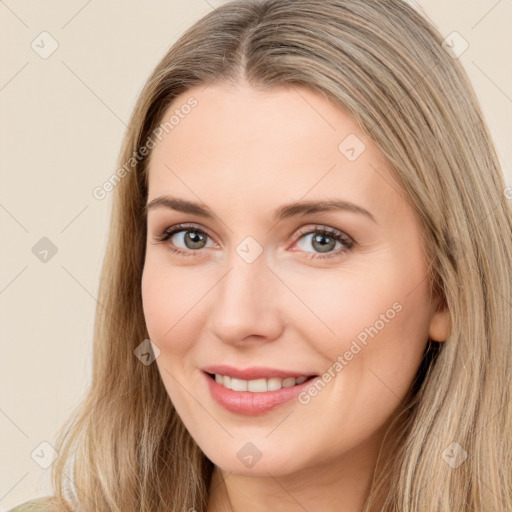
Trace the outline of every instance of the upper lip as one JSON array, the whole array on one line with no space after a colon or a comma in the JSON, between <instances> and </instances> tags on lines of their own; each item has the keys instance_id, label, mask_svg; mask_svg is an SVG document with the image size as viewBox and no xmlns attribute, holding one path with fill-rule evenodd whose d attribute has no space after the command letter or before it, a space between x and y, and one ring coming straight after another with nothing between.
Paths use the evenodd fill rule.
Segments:
<instances>
[{"instance_id":1,"label":"upper lip","mask_svg":"<svg viewBox=\"0 0 512 512\"><path fill-rule=\"evenodd\" d=\"M228 365L215 365L202 368L203 371L212 374L216 374L224 376L228 376L244 380L253 380L265 378L280 378L282 379L294 377L299 377L303 376L308 377L315 375L311 373L305 373L301 371L290 371L279 369L264 367L251 367L243 369L236 368Z\"/></svg>"}]
</instances>

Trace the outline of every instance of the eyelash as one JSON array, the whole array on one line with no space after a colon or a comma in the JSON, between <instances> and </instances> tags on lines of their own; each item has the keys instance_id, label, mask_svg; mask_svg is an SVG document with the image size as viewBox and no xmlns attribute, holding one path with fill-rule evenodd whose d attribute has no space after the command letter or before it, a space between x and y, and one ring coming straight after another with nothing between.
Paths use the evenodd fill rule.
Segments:
<instances>
[{"instance_id":1,"label":"eyelash","mask_svg":"<svg viewBox=\"0 0 512 512\"><path fill-rule=\"evenodd\" d=\"M304 236L311 234L318 234L325 235L343 244L344 247L333 252L324 254L307 252L309 259L329 259L342 256L353 248L355 241L347 235L340 231L324 226L316 226L313 228L299 230L295 241L299 240ZM166 243L173 235L182 231L192 231L205 236L211 239L207 232L197 226L188 224L178 224L167 228L162 232L154 237L155 243ZM195 257L200 250L186 250L174 247L170 247L171 251L181 255Z\"/></svg>"}]
</instances>

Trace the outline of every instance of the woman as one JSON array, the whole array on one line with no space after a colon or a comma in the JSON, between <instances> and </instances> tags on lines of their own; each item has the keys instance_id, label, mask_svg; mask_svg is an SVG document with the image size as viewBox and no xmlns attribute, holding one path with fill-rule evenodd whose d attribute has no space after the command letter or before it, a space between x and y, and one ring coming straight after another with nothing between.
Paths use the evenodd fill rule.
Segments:
<instances>
[{"instance_id":1,"label":"woman","mask_svg":"<svg viewBox=\"0 0 512 512\"><path fill-rule=\"evenodd\" d=\"M115 193L109 242L102 274L95 335L92 386L61 435L53 471L55 498L31 503L45 510L201 511L310 510L416 512L511 510L511 394L512 214L501 169L482 113L465 71L439 33L408 4L398 1L334 0L271 0L263 2L231 2L211 12L185 33L157 66L134 107L115 176L94 194Z\"/></svg>"}]
</instances>

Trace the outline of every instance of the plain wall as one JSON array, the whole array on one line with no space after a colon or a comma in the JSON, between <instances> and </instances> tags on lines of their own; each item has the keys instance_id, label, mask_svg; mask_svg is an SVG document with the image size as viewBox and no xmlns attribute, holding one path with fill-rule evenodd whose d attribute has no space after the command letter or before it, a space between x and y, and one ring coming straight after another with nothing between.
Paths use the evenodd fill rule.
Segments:
<instances>
[{"instance_id":1,"label":"plain wall","mask_svg":"<svg viewBox=\"0 0 512 512\"><path fill-rule=\"evenodd\" d=\"M94 198L91 191L114 173L122 136L136 99L147 77L169 47L192 23L223 2L208 0L179 1L157 0L144 4L134 0L119 2L68 1L24 2L12 0L0 3L0 30L3 46L0 70L0 128L2 185L0 189L1 263L0 270L0 322L2 355L0 359L0 427L1 431L0 510L6 510L30 498L51 494L50 471L35 463L48 457L48 447L39 443L52 442L56 431L89 385L93 324L100 270L106 241L112 194L102 201ZM512 185L512 149L510 139L512 120L512 62L510 58L512 2L503 0L418 1L445 37L456 30L470 45L460 57L474 85L493 134L508 185ZM39 54L51 51L51 37L38 35L45 30L58 44L57 50L46 59ZM35 255L42 250L49 250L45 263Z\"/></svg>"}]
</instances>

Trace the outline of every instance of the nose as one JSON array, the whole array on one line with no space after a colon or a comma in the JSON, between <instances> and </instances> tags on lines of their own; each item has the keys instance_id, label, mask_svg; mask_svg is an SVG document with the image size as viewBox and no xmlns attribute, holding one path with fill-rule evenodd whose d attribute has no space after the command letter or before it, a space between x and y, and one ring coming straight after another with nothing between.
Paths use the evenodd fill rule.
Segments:
<instances>
[{"instance_id":1,"label":"nose","mask_svg":"<svg viewBox=\"0 0 512 512\"><path fill-rule=\"evenodd\" d=\"M282 284L267 266L265 259L261 256L250 264L235 254L228 271L215 287L213 311L209 318L210 331L223 342L234 345L244 345L271 341L276 339L281 335L283 326L283 316L279 301L280 294L278 289Z\"/></svg>"}]
</instances>

